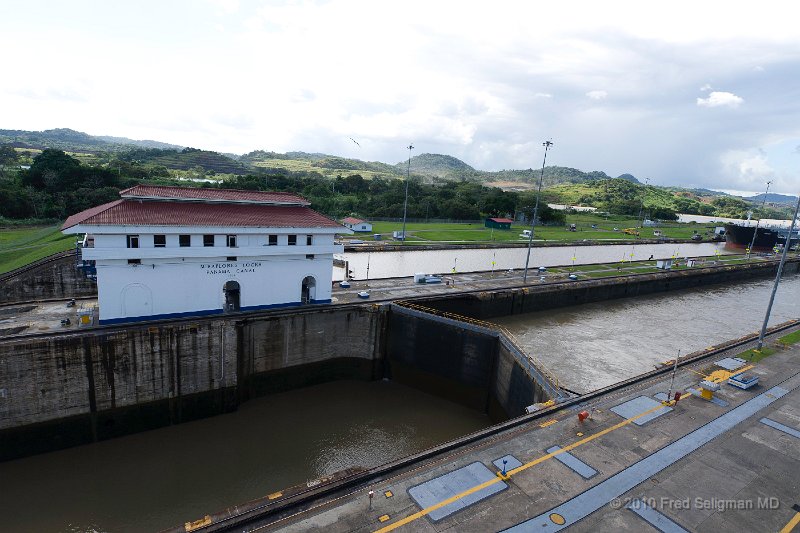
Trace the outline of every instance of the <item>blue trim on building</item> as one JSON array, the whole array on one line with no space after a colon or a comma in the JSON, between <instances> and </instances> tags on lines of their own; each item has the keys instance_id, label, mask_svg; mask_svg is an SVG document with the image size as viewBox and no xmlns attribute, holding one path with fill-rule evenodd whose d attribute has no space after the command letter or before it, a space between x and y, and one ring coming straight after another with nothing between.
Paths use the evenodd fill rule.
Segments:
<instances>
[{"instance_id":1,"label":"blue trim on building","mask_svg":"<svg viewBox=\"0 0 800 533\"><path fill-rule=\"evenodd\" d=\"M223 309L217 309L213 310L208 310L180 313L173 313L132 317L127 317L99 320L99 325L108 325L135 322L139 322L155 320L179 318L184 318L196 316L205 316L223 313Z\"/></svg>"},{"instance_id":2,"label":"blue trim on building","mask_svg":"<svg viewBox=\"0 0 800 533\"><path fill-rule=\"evenodd\" d=\"M264 310L296 306L300 306L302 302L291 302L287 303L272 304L253 306L241 307L240 311L244 312Z\"/></svg>"}]
</instances>

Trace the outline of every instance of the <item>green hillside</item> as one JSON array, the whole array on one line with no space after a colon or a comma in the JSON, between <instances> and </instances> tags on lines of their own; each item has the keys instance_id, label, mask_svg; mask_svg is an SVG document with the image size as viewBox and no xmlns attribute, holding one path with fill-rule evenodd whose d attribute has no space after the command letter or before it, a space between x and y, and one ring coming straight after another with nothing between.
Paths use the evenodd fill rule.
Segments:
<instances>
[{"instance_id":1,"label":"green hillside","mask_svg":"<svg viewBox=\"0 0 800 533\"><path fill-rule=\"evenodd\" d=\"M12 130L0 130L0 144L8 144L20 148L33 148L41 150L47 148L59 149L68 152L118 152L127 150L135 146L165 149L177 149L182 148L177 146L150 140L142 141L120 137L94 136L67 128L60 128L50 130L38 131Z\"/></svg>"},{"instance_id":2,"label":"green hillside","mask_svg":"<svg viewBox=\"0 0 800 533\"><path fill-rule=\"evenodd\" d=\"M75 235L63 235L60 231L60 226L50 226L40 227L14 228L0 228L0 274L10 271L55 253L73 248L75 244Z\"/></svg>"},{"instance_id":3,"label":"green hillside","mask_svg":"<svg viewBox=\"0 0 800 533\"><path fill-rule=\"evenodd\" d=\"M251 169L241 162L216 152L190 148L185 148L179 151L172 150L137 148L118 155L119 160L159 166L174 170L184 170L201 169L205 173L230 174L245 174Z\"/></svg>"},{"instance_id":4,"label":"green hillside","mask_svg":"<svg viewBox=\"0 0 800 533\"><path fill-rule=\"evenodd\" d=\"M474 168L460 160L454 157L447 155L425 153L412 157L410 161L410 167L412 172L418 175L433 176L444 178L450 177L454 178L458 178L471 175L476 172ZM400 174L406 174L409 162L407 161L397 163L394 167L396 172Z\"/></svg>"}]
</instances>

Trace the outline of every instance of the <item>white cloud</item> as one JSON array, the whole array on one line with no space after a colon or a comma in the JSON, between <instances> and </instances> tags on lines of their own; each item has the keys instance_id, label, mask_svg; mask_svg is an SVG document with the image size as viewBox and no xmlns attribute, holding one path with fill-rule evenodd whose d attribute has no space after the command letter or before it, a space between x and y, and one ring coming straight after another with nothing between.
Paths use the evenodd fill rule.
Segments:
<instances>
[{"instance_id":1,"label":"white cloud","mask_svg":"<svg viewBox=\"0 0 800 533\"><path fill-rule=\"evenodd\" d=\"M552 136L557 148L547 162L584 169L653 177L659 183L715 187L733 176L756 176L760 163L748 151L723 173L720 154L787 141L786 159L800 142L800 103L792 89L800 63L800 36L791 17L775 17L776 7L754 10L735 7L725 11L725 24L718 24L719 8L689 0L652 5L635 0L619 0L612 7L590 0L540 5L502 0L490 11L477 2L404 0L258 0L205 0L187 10L182 4L150 0L114 4L77 0L53 4L46 14L22 1L0 21L0 45L8 49L25 41L26 53L7 56L7 71L26 75L0 77L0 128L27 129L69 127L91 133L153 139L214 150L242 153L255 149L322 152L393 163L405 158L404 147L413 141L419 152L445 152L484 170L538 167L542 142ZM706 107L740 107L737 113L698 113L686 96L701 93L696 105ZM796 167L797 155L789 163L770 151L768 163L778 171ZM733 93L714 91L709 81L746 93L748 102ZM535 14L548 22L531 35L527 22ZM48 58L46 69L31 68L37 58ZM84 69L86 56L104 69Z\"/></svg>"},{"instance_id":2,"label":"white cloud","mask_svg":"<svg viewBox=\"0 0 800 533\"><path fill-rule=\"evenodd\" d=\"M240 3L239 0L207 0L210 4L217 7L226 13L230 14L238 12L240 7Z\"/></svg>"},{"instance_id":3,"label":"white cloud","mask_svg":"<svg viewBox=\"0 0 800 533\"><path fill-rule=\"evenodd\" d=\"M721 107L723 106L735 108L740 106L744 101L744 99L730 92L718 91L712 91L707 98L697 98L697 105L703 107Z\"/></svg>"}]
</instances>

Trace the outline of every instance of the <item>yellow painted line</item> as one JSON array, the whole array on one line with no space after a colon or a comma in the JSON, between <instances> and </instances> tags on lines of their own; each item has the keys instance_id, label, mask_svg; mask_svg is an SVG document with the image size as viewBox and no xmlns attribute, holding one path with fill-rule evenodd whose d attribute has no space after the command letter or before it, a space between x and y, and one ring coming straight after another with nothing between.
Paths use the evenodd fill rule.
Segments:
<instances>
[{"instance_id":1,"label":"yellow painted line","mask_svg":"<svg viewBox=\"0 0 800 533\"><path fill-rule=\"evenodd\" d=\"M709 380L716 383L721 383L727 381L732 375L739 374L747 370L754 368L754 365L751 364L746 366L739 368L734 371L722 370L716 370L710 374L707 378Z\"/></svg>"},{"instance_id":2,"label":"yellow painted line","mask_svg":"<svg viewBox=\"0 0 800 533\"><path fill-rule=\"evenodd\" d=\"M552 419L540 424L539 425L540 428L544 428L554 424L558 422L558 420L556 419Z\"/></svg>"},{"instance_id":3,"label":"yellow painted line","mask_svg":"<svg viewBox=\"0 0 800 533\"><path fill-rule=\"evenodd\" d=\"M780 533L790 533L800 522L800 511L780 530Z\"/></svg>"},{"instance_id":4,"label":"yellow painted line","mask_svg":"<svg viewBox=\"0 0 800 533\"><path fill-rule=\"evenodd\" d=\"M533 466L537 465L562 453L569 451L627 425L638 419L665 407L667 405L658 405L597 433L545 455L506 472L506 479ZM432 512L501 481L500 477L497 477L475 486L438 503L419 511L392 524L386 526L375 531L375 533L386 533L404 525L412 522ZM687 392L682 398L688 397L692 394Z\"/></svg>"},{"instance_id":5,"label":"yellow painted line","mask_svg":"<svg viewBox=\"0 0 800 533\"><path fill-rule=\"evenodd\" d=\"M385 515L381 515L378 519L381 523L388 521L390 518L391 517L387 514L383 514Z\"/></svg>"}]
</instances>

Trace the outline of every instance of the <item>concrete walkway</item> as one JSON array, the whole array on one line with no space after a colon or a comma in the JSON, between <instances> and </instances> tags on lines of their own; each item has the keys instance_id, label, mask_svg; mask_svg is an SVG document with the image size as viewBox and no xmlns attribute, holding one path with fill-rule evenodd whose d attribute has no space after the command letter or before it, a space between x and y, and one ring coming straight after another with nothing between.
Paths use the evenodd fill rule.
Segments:
<instances>
[{"instance_id":1,"label":"concrete walkway","mask_svg":"<svg viewBox=\"0 0 800 533\"><path fill-rule=\"evenodd\" d=\"M759 376L759 386L745 391L723 383L716 397L724 401L712 403L690 393L669 410L654 398L669 388L669 378L656 378L604 396L592 402L516 428L444 456L369 487L331 501L309 501L309 510L271 524L263 524L259 531L304 531L315 529L330 531L559 531L780 531L800 519L800 474L800 348L794 347L769 356L747 372ZM707 360L678 370L674 390L697 388L701 375L715 369ZM621 416L611 409L626 403L640 406L640 413ZM577 412L588 410L592 418L579 423ZM502 467L501 459L506 459L506 476L496 474ZM375 494L370 508L368 489Z\"/></svg>"}]
</instances>

